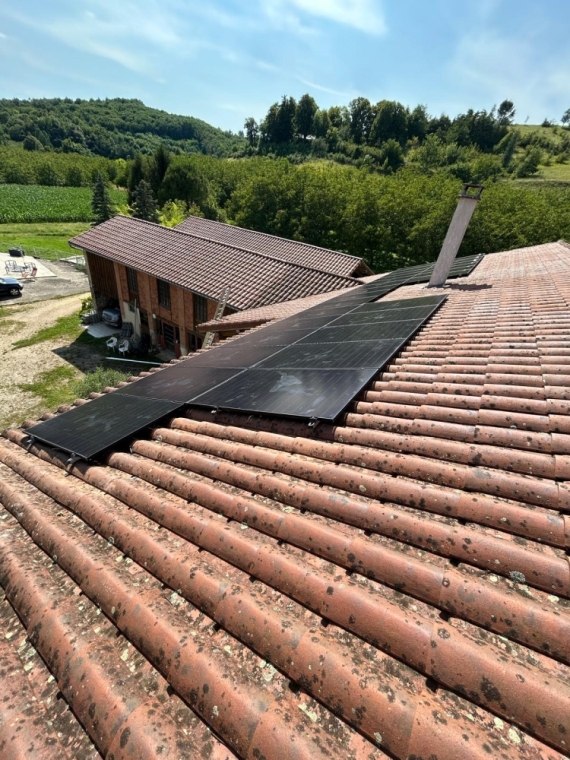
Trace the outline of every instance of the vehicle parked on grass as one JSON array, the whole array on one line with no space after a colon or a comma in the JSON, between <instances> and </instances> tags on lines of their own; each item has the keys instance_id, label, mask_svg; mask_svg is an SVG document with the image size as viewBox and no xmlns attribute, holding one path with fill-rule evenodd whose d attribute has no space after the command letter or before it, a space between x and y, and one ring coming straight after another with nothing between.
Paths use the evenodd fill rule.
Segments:
<instances>
[{"instance_id":1,"label":"vehicle parked on grass","mask_svg":"<svg viewBox=\"0 0 570 760\"><path fill-rule=\"evenodd\" d=\"M16 278L10 277L0 277L0 296L7 296L16 297L21 295L23 290L23 286Z\"/></svg>"}]
</instances>

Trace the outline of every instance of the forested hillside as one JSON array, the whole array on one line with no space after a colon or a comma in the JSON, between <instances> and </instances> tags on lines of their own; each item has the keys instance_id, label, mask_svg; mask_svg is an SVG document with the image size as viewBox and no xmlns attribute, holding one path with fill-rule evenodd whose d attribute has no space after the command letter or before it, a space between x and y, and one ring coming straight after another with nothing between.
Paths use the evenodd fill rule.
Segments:
<instances>
[{"instance_id":1,"label":"forested hillside","mask_svg":"<svg viewBox=\"0 0 570 760\"><path fill-rule=\"evenodd\" d=\"M516 127L514 104L506 100L496 109L433 118L422 105L411 109L391 100L373 104L361 97L346 106L321 109L308 94L297 101L286 97L272 106L259 124L251 117L244 123L246 138L217 130L203 122L150 109L137 100L77 101L66 99L27 101L0 101L0 183L5 183L3 223L93 220L87 201L88 187L98 182L102 193L106 182L112 191L108 203L117 211L174 226L191 213L365 257L376 272L435 259L447 230L462 182L483 182L486 188L460 252L490 252L570 238L570 186L563 174L570 166L570 131L567 126ZM541 183L538 179L547 166L555 181Z\"/></svg>"},{"instance_id":2,"label":"forested hillside","mask_svg":"<svg viewBox=\"0 0 570 760\"><path fill-rule=\"evenodd\" d=\"M115 158L132 158L138 153L152 153L160 143L164 142L170 151L190 153L197 152L220 156L228 156L244 147L244 139L230 132L225 132L193 117L175 115L146 106L140 100L128 99L87 100L63 98L24 100L0 100L0 143L10 140L21 144L30 151L57 151Z\"/></svg>"},{"instance_id":3,"label":"forested hillside","mask_svg":"<svg viewBox=\"0 0 570 760\"><path fill-rule=\"evenodd\" d=\"M348 105L321 109L311 95L305 94L297 101L291 97L284 97L270 107L266 115L259 123L252 117L245 120L244 126L251 154L287 156L294 164L326 157L338 163L370 168L386 174L394 173L404 166L415 166L425 172L442 168L463 181L481 182L502 177L521 179L535 175L541 166L570 164L570 109L560 118L564 126L558 127L546 121L542 128L519 128L514 125L516 107L512 101L506 100L489 111L471 109L452 118L445 114L433 117L422 104L411 109L396 101L382 100L375 104L362 96L352 100Z\"/></svg>"},{"instance_id":4,"label":"forested hillside","mask_svg":"<svg viewBox=\"0 0 570 760\"><path fill-rule=\"evenodd\" d=\"M443 170L426 173L415 167L402 168L396 174L388 175L325 161L311 162L296 166L284 158L255 157L248 160L226 161L200 155L168 157L159 154L132 162L129 184L131 197L141 181L147 182L162 209L160 220L166 224L175 224L191 213L365 257L375 271L382 271L436 259L456 204L462 181ZM562 238L570 239L570 190L564 187L526 187L503 181L488 183L466 237L460 253L489 252L546 242Z\"/></svg>"}]
</instances>

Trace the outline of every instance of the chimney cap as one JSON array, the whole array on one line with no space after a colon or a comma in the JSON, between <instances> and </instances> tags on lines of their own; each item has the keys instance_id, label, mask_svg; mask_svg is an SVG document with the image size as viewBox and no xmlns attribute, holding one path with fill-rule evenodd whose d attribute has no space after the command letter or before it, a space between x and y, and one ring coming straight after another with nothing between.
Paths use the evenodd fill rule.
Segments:
<instances>
[{"instance_id":1,"label":"chimney cap","mask_svg":"<svg viewBox=\"0 0 570 760\"><path fill-rule=\"evenodd\" d=\"M462 198L469 198L477 201L481 199L481 196L485 186L480 184L464 183L461 191L459 197Z\"/></svg>"}]
</instances>

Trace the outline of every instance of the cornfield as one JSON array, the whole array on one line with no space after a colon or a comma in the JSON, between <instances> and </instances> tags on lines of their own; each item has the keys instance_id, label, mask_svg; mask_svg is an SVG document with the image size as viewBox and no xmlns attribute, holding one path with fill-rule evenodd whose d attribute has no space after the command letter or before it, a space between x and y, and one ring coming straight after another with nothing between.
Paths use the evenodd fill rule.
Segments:
<instances>
[{"instance_id":1,"label":"cornfield","mask_svg":"<svg viewBox=\"0 0 570 760\"><path fill-rule=\"evenodd\" d=\"M90 188L29 185L0 185L0 224L14 223L61 222L89 222L92 218L91 201L92 193ZM111 197L113 202L118 205L124 205L126 201L126 191L111 190Z\"/></svg>"}]
</instances>

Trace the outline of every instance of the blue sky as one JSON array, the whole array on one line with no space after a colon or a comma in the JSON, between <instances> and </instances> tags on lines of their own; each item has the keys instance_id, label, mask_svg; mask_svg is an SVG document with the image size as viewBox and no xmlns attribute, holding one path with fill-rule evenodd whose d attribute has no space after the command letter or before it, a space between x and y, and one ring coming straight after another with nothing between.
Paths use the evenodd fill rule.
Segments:
<instances>
[{"instance_id":1,"label":"blue sky","mask_svg":"<svg viewBox=\"0 0 570 760\"><path fill-rule=\"evenodd\" d=\"M346 103L359 94L375 101L388 97L412 106L423 102L434 116L442 112L452 115L470 108L489 108L507 97L515 101L519 122L539 123L546 117L558 119L570 105L570 4L565 0L476 0L460 3L450 0L68 0L8 0L0 6L0 97L137 97L149 105L176 113L193 115L226 129L239 130L246 116L263 117L270 104L286 94L298 97L308 90L322 107Z\"/></svg>"}]
</instances>

